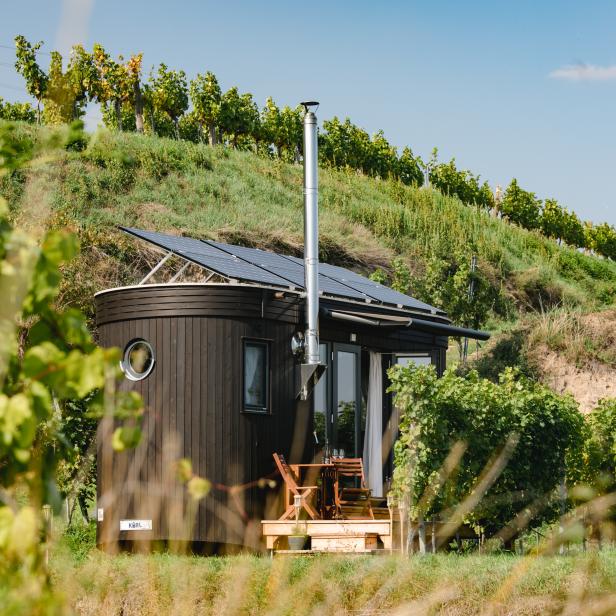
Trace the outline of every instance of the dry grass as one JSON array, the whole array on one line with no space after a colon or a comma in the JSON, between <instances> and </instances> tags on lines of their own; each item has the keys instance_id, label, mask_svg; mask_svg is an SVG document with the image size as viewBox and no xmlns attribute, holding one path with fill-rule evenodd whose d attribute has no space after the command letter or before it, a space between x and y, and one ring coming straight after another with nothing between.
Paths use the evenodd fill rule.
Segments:
<instances>
[{"instance_id":1,"label":"dry grass","mask_svg":"<svg viewBox=\"0 0 616 616\"><path fill-rule=\"evenodd\" d=\"M507 555L447 555L403 557L328 556L263 558L247 556L206 558L164 555L106 556L95 551L79 565L66 554L57 555L53 562L54 582L75 612L82 615L122 616L177 614L273 615L350 614L446 614L450 615L483 614L608 614L616 612L616 551L607 551L566 556L522 557Z\"/></svg>"},{"instance_id":2,"label":"dry grass","mask_svg":"<svg viewBox=\"0 0 616 616\"><path fill-rule=\"evenodd\" d=\"M537 315L533 321L529 334L528 343L531 348L545 346L552 350L560 353L570 362L579 367L588 367L595 363L602 363L616 368L616 310L608 310L600 313L584 314L579 311L561 309L547 312Z\"/></svg>"}]
</instances>

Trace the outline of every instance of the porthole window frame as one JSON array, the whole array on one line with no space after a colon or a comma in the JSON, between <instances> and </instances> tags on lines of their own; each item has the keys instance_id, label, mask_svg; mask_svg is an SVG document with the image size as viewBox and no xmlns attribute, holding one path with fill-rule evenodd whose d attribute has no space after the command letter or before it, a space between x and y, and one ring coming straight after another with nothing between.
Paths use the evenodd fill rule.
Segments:
<instances>
[{"instance_id":1,"label":"porthole window frame","mask_svg":"<svg viewBox=\"0 0 616 616\"><path fill-rule=\"evenodd\" d=\"M148 341L142 338L136 338L129 341L125 346L120 366L125 377L132 382L138 382L147 378L152 372L156 363L156 355L152 344ZM151 354L152 360L147 370L142 373L137 373L130 364L129 359L130 354L134 347L139 344L145 344L148 348Z\"/></svg>"}]
</instances>

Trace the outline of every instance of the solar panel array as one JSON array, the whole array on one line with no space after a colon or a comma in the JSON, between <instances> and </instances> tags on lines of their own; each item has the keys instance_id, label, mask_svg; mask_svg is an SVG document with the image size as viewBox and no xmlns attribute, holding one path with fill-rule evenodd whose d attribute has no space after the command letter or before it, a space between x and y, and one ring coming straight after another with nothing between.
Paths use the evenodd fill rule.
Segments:
<instances>
[{"instance_id":1,"label":"solar panel array","mask_svg":"<svg viewBox=\"0 0 616 616\"><path fill-rule=\"evenodd\" d=\"M246 262L203 241L190 238L180 237L125 227L119 227L124 231L184 258L209 270L228 278L270 285L288 287L289 281L263 269Z\"/></svg>"},{"instance_id":2,"label":"solar panel array","mask_svg":"<svg viewBox=\"0 0 616 616\"><path fill-rule=\"evenodd\" d=\"M174 236L127 227L119 227L125 232L155 245L201 266L226 278L271 286L304 290L304 261L295 257L282 255L267 251L226 244L209 240L201 240ZM444 313L427 304L386 287L344 268L319 262L319 289L322 294L362 301L380 303L440 314Z\"/></svg>"}]
</instances>

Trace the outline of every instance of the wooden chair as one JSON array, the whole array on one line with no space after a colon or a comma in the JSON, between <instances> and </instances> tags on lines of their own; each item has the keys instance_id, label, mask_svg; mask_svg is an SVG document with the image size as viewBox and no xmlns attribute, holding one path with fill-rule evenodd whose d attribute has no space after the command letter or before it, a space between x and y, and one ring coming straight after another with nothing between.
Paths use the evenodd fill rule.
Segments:
<instances>
[{"instance_id":1,"label":"wooden chair","mask_svg":"<svg viewBox=\"0 0 616 616\"><path fill-rule=\"evenodd\" d=\"M335 470L334 495L337 518L374 518L370 497L371 491L366 486L362 458L345 458L331 460ZM354 485L349 487L344 485L344 479L353 481ZM355 487L358 482L360 487Z\"/></svg>"},{"instance_id":2,"label":"wooden chair","mask_svg":"<svg viewBox=\"0 0 616 616\"><path fill-rule=\"evenodd\" d=\"M273 457L277 467L283 479L287 489L293 496L300 496L302 508L306 510L311 519L319 519L319 515L312 505L309 500L318 489L318 486L301 486L297 484L297 479L283 456L274 452ZM295 512L295 508L292 501L279 519L284 520L290 518Z\"/></svg>"}]
</instances>

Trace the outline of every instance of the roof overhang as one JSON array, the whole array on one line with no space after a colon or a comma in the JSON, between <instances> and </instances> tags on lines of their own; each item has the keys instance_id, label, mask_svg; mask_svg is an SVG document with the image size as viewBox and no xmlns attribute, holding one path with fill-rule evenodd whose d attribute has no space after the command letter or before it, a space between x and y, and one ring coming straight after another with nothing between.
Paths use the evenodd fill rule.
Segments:
<instances>
[{"instance_id":1,"label":"roof overhang","mask_svg":"<svg viewBox=\"0 0 616 616\"><path fill-rule=\"evenodd\" d=\"M323 317L355 323L372 327L397 328L407 328L440 336L463 337L486 341L490 338L490 333L468 328L459 327L446 322L440 322L397 315L370 313L358 313L353 311L322 308L321 313Z\"/></svg>"}]
</instances>

